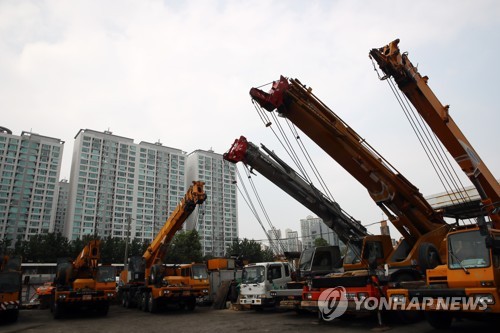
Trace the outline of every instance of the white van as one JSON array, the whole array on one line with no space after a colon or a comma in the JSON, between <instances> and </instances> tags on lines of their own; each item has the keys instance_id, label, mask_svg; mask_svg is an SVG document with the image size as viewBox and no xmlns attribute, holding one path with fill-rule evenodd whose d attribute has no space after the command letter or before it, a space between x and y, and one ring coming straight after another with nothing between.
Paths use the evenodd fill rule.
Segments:
<instances>
[{"instance_id":1,"label":"white van","mask_svg":"<svg viewBox=\"0 0 500 333\"><path fill-rule=\"evenodd\" d=\"M261 263L249 264L243 267L242 280L240 287L240 299L239 303L243 305L249 305L258 310L267 307L275 306L275 299L270 294L270 290L282 289L286 288L286 283L292 281L292 268L288 262L265 262Z\"/></svg>"}]
</instances>

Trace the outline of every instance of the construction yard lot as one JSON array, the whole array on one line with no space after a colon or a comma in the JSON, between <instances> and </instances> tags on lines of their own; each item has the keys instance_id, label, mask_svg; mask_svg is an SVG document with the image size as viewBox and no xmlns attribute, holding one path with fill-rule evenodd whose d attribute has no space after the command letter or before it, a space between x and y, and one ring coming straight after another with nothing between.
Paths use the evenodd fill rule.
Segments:
<instances>
[{"instance_id":1,"label":"construction yard lot","mask_svg":"<svg viewBox=\"0 0 500 333\"><path fill-rule=\"evenodd\" d=\"M405 325L394 323L389 323L384 327L379 327L375 318L358 318L354 320L336 320L329 322L320 322L314 314L297 314L293 312L281 312L270 310L259 312L252 311L216 310L209 307L198 307L192 312L173 310L156 314L147 313L132 309L126 309L116 305L112 305L107 316L103 317L87 314L72 315L60 320L54 320L49 310L21 310L17 323L0 325L0 332L11 333L27 332L46 333L83 333L104 332L108 333L139 332L153 333L158 332L190 332L194 333L203 332L314 332L336 331L336 333L385 331L411 333L440 332L430 327L426 321ZM462 332L481 331L482 333L498 331L498 326L482 322L464 320L453 324L453 332Z\"/></svg>"}]
</instances>

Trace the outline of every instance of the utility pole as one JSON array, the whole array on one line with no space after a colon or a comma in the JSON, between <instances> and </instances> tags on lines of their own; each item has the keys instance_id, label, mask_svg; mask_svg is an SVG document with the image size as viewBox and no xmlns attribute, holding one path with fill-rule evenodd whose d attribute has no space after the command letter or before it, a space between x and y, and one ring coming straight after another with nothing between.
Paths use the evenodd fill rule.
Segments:
<instances>
[{"instance_id":1,"label":"utility pole","mask_svg":"<svg viewBox=\"0 0 500 333\"><path fill-rule=\"evenodd\" d=\"M126 240L124 257L124 267L126 267L128 258L128 248L130 236L130 231L131 221L132 219L130 215L128 213L127 217L127 221Z\"/></svg>"}]
</instances>

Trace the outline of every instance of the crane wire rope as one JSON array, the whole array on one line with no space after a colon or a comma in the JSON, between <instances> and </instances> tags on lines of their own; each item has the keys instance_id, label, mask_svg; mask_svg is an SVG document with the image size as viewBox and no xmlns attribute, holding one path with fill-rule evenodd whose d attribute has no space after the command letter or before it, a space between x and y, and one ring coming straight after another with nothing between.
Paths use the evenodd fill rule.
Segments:
<instances>
[{"instance_id":1,"label":"crane wire rope","mask_svg":"<svg viewBox=\"0 0 500 333\"><path fill-rule=\"evenodd\" d=\"M277 241L279 247L277 253L283 253L285 252L285 248L283 244L277 239L279 239L278 234L276 229L272 223L270 218L259 195L249 171L248 172L248 168L245 167L245 171L249 180L249 182L254 192L254 196L255 196L264 215ZM283 252L279 252L280 249Z\"/></svg>"},{"instance_id":2,"label":"crane wire rope","mask_svg":"<svg viewBox=\"0 0 500 333\"><path fill-rule=\"evenodd\" d=\"M297 167L302 173L303 176L312 187L314 185L300 160L295 152L282 127L279 120L274 112L270 113L284 141L287 142L287 146L290 147L291 152L287 149L278 135L272 126L273 122L267 117L268 112L264 111L262 107L252 99L254 106L265 127L269 127L275 136ZM318 181L325 194L324 195L335 203L336 201L329 189L311 157L295 126L289 119L285 117L286 122L292 135L295 139L310 168ZM355 218L339 206L341 211L347 216L354 220ZM368 145L369 149L379 155L376 151ZM265 86L266 85L262 85L258 88ZM364 141L365 146L368 144Z\"/></svg>"},{"instance_id":3,"label":"crane wire rope","mask_svg":"<svg viewBox=\"0 0 500 333\"><path fill-rule=\"evenodd\" d=\"M336 202L331 193L324 180L311 157L309 153L296 128L294 124L290 122L287 117L286 121L289 128L305 158L308 164L323 190L326 194L328 198L335 202Z\"/></svg>"},{"instance_id":4,"label":"crane wire rope","mask_svg":"<svg viewBox=\"0 0 500 333\"><path fill-rule=\"evenodd\" d=\"M256 218L269 241L270 243L270 247L274 245L276 253L279 253L279 248L272 241L271 237L264 226L264 225L256 208L249 194L242 177L238 169L236 167L236 171L239 182L236 182L236 186L242 197L245 202L254 216ZM237 185L240 184L243 186L244 194L241 190L240 186ZM244 166L244 167L246 171L246 166Z\"/></svg>"},{"instance_id":5,"label":"crane wire rope","mask_svg":"<svg viewBox=\"0 0 500 333\"><path fill-rule=\"evenodd\" d=\"M397 100L418 140L433 168L441 184L450 198L456 204L465 205L470 198L459 178L455 169L450 162L445 152L442 144L436 137L435 133L429 133L432 132L421 116L411 105L407 97L396 88L392 78L386 80L390 88Z\"/></svg>"},{"instance_id":6,"label":"crane wire rope","mask_svg":"<svg viewBox=\"0 0 500 333\"><path fill-rule=\"evenodd\" d=\"M245 185L237 168L236 170L237 174L243 187L245 194L242 191L240 187L239 185L238 187L238 182L236 182L236 186L242 197L252 213L259 223L270 244L270 246L272 246L272 242L270 236L266 230L258 213L249 195ZM277 248L274 250L278 250ZM245 195L246 194L247 198Z\"/></svg>"},{"instance_id":7,"label":"crane wire rope","mask_svg":"<svg viewBox=\"0 0 500 333\"><path fill-rule=\"evenodd\" d=\"M279 133L281 134L281 139L272 127L273 122L270 121L262 107L252 100L252 102L264 124L271 129L273 133L282 146L310 185L313 185L311 178L305 168L284 130L282 125L275 113L271 113L271 117L273 117L274 123L278 128ZM292 135L295 139L299 148L301 151L306 161L327 197L334 202L336 202L323 179L316 166L312 160L298 132L293 124L291 126L289 119L285 118L286 123ZM286 143L286 147L283 143L284 140Z\"/></svg>"}]
</instances>

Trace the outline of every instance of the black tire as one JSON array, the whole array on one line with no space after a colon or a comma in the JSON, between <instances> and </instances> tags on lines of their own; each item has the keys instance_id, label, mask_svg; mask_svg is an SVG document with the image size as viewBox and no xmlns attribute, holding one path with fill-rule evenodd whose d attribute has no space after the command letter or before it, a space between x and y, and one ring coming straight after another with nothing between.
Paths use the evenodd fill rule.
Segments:
<instances>
[{"instance_id":1,"label":"black tire","mask_svg":"<svg viewBox=\"0 0 500 333\"><path fill-rule=\"evenodd\" d=\"M154 313L158 312L158 300L154 298L151 294L149 294L148 301L148 306L149 312Z\"/></svg>"},{"instance_id":2,"label":"black tire","mask_svg":"<svg viewBox=\"0 0 500 333\"><path fill-rule=\"evenodd\" d=\"M17 322L19 314L19 309L14 309L16 310L7 310L5 314L5 318L6 322L11 323Z\"/></svg>"},{"instance_id":3,"label":"black tire","mask_svg":"<svg viewBox=\"0 0 500 333\"><path fill-rule=\"evenodd\" d=\"M426 314L426 318L429 323L433 328L440 329L446 329L450 328L452 323L453 317L451 313L438 311L427 311Z\"/></svg>"},{"instance_id":4,"label":"black tire","mask_svg":"<svg viewBox=\"0 0 500 333\"><path fill-rule=\"evenodd\" d=\"M438 249L433 244L429 243L422 243L419 248L419 265L423 273L425 273L427 269L432 269L441 264L441 260Z\"/></svg>"},{"instance_id":5,"label":"black tire","mask_svg":"<svg viewBox=\"0 0 500 333\"><path fill-rule=\"evenodd\" d=\"M54 319L60 319L64 316L63 315L64 310L62 305L57 302L54 302L52 308L52 314Z\"/></svg>"},{"instance_id":6,"label":"black tire","mask_svg":"<svg viewBox=\"0 0 500 333\"><path fill-rule=\"evenodd\" d=\"M139 295L137 297L137 309L141 311L143 310L143 305L142 300L144 295L143 293L139 293Z\"/></svg>"},{"instance_id":7,"label":"black tire","mask_svg":"<svg viewBox=\"0 0 500 333\"><path fill-rule=\"evenodd\" d=\"M109 311L109 303L106 302L106 303L100 305L99 310L99 314L102 316L107 316L107 315Z\"/></svg>"},{"instance_id":8,"label":"black tire","mask_svg":"<svg viewBox=\"0 0 500 333\"><path fill-rule=\"evenodd\" d=\"M141 308L144 312L148 312L148 306L150 294L148 292L144 292L141 296Z\"/></svg>"},{"instance_id":9,"label":"black tire","mask_svg":"<svg viewBox=\"0 0 500 333\"><path fill-rule=\"evenodd\" d=\"M188 311L194 311L194 310L196 306L196 299L191 299L186 302L186 307Z\"/></svg>"},{"instance_id":10,"label":"black tire","mask_svg":"<svg viewBox=\"0 0 500 333\"><path fill-rule=\"evenodd\" d=\"M122 306L125 308L129 308L129 296L128 292L124 292L126 291L122 292Z\"/></svg>"}]
</instances>

